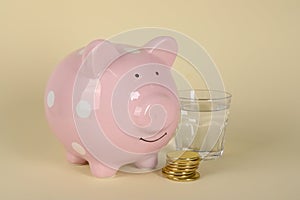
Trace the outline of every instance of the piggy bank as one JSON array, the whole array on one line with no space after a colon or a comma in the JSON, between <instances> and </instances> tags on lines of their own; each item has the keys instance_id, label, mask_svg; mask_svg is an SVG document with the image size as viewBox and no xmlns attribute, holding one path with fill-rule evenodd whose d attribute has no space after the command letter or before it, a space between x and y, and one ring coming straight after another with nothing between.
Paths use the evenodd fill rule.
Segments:
<instances>
[{"instance_id":1,"label":"piggy bank","mask_svg":"<svg viewBox=\"0 0 300 200\"><path fill-rule=\"evenodd\" d=\"M45 93L45 107L47 120L52 130L65 147L67 160L75 164L89 164L92 174L97 177L113 177L121 166L132 163L139 168L155 168L157 164L157 155L160 149L167 145L174 134L180 117L180 108L174 81L171 74L171 67L177 55L177 43L172 37L162 36L153 39L141 47L113 43L106 40L95 40L83 48L76 50L65 58L57 67L48 82Z\"/></svg>"}]
</instances>

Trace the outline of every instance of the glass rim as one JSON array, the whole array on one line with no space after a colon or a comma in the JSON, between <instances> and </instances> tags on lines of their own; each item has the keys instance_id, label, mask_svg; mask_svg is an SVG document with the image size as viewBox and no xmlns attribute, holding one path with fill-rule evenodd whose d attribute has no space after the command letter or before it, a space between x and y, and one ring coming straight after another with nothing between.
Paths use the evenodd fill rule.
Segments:
<instances>
[{"instance_id":1,"label":"glass rim","mask_svg":"<svg viewBox=\"0 0 300 200\"><path fill-rule=\"evenodd\" d=\"M218 100L231 99L232 95L232 94L226 91L218 90L201 89L185 89L181 90L178 90L178 98L184 100L190 100L194 101L196 100L201 101L214 100ZM210 93L213 92L221 94L224 94L224 97L217 97L203 98L199 97L201 98L182 97L181 98L180 93L183 92L189 92L189 95L191 91L195 91L195 93L200 92L206 92Z\"/></svg>"}]
</instances>

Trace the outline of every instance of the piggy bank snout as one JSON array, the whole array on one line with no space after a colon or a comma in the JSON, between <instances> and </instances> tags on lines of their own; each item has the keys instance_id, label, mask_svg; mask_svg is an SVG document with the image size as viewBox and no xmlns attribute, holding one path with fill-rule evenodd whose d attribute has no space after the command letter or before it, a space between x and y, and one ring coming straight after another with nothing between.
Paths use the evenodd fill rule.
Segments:
<instances>
[{"instance_id":1,"label":"piggy bank snout","mask_svg":"<svg viewBox=\"0 0 300 200\"><path fill-rule=\"evenodd\" d=\"M142 129L146 132L149 136L154 134L165 128L177 118L175 114L179 109L179 104L177 99L175 95L169 90L161 86L156 85L144 86L131 94L136 98L130 98L129 105L129 114L133 124Z\"/></svg>"}]
</instances>

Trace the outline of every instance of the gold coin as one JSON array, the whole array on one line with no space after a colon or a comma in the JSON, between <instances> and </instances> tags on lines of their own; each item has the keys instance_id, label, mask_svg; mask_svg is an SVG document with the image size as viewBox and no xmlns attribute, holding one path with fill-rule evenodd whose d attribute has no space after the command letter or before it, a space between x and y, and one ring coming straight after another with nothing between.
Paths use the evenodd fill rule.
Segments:
<instances>
[{"instance_id":1,"label":"gold coin","mask_svg":"<svg viewBox=\"0 0 300 200\"><path fill-rule=\"evenodd\" d=\"M182 169L194 169L195 168L196 169L200 166L198 165L176 165L168 164L170 165L165 165L171 168Z\"/></svg>"},{"instance_id":2,"label":"gold coin","mask_svg":"<svg viewBox=\"0 0 300 200\"><path fill-rule=\"evenodd\" d=\"M166 166L165 167L165 168L171 171L194 171L198 169L198 166L192 167L176 167L168 165Z\"/></svg>"},{"instance_id":3,"label":"gold coin","mask_svg":"<svg viewBox=\"0 0 300 200\"><path fill-rule=\"evenodd\" d=\"M195 174L195 172L191 173L192 174L180 175L168 174L163 172L162 174L166 177L171 178L181 179L185 179L193 177Z\"/></svg>"},{"instance_id":4,"label":"gold coin","mask_svg":"<svg viewBox=\"0 0 300 200\"><path fill-rule=\"evenodd\" d=\"M199 157L198 159L190 159L186 160L182 159L172 160L167 160L171 162L184 163L188 162L195 163L197 162L198 163L201 161Z\"/></svg>"},{"instance_id":5,"label":"gold coin","mask_svg":"<svg viewBox=\"0 0 300 200\"><path fill-rule=\"evenodd\" d=\"M162 172L166 174L175 175L190 175L194 173L194 171L187 171L183 170L183 171L174 170L170 170L167 168L162 168Z\"/></svg>"},{"instance_id":6,"label":"gold coin","mask_svg":"<svg viewBox=\"0 0 300 200\"><path fill-rule=\"evenodd\" d=\"M195 173L187 174L172 174L164 172L161 174L164 174L164 176L174 177L183 178L188 178L193 176L194 174Z\"/></svg>"},{"instance_id":7,"label":"gold coin","mask_svg":"<svg viewBox=\"0 0 300 200\"><path fill-rule=\"evenodd\" d=\"M198 159L198 161L187 161L179 160L173 161L167 160L167 164L182 165L198 165L200 163Z\"/></svg>"},{"instance_id":8,"label":"gold coin","mask_svg":"<svg viewBox=\"0 0 300 200\"><path fill-rule=\"evenodd\" d=\"M194 176L186 178L183 178L167 176L165 177L168 178L168 179L180 182L187 182L196 180L200 178L200 174L199 172L195 172Z\"/></svg>"},{"instance_id":9,"label":"gold coin","mask_svg":"<svg viewBox=\"0 0 300 200\"><path fill-rule=\"evenodd\" d=\"M176 167L180 168L182 167L185 168L192 168L200 166L199 165L199 163L191 163L187 164L179 163L167 163L166 167L167 166L173 166L171 167L178 168Z\"/></svg>"},{"instance_id":10,"label":"gold coin","mask_svg":"<svg viewBox=\"0 0 300 200\"><path fill-rule=\"evenodd\" d=\"M172 151L174 152L170 152L167 154L167 158L170 160L174 160L172 161L177 160L199 160L199 154L195 152L189 151Z\"/></svg>"},{"instance_id":11,"label":"gold coin","mask_svg":"<svg viewBox=\"0 0 300 200\"><path fill-rule=\"evenodd\" d=\"M166 160L167 164L171 164L182 165L195 165L200 163L200 160L196 161L198 160L194 161L187 160L189 161L179 160L173 161L167 160L167 162Z\"/></svg>"}]
</instances>

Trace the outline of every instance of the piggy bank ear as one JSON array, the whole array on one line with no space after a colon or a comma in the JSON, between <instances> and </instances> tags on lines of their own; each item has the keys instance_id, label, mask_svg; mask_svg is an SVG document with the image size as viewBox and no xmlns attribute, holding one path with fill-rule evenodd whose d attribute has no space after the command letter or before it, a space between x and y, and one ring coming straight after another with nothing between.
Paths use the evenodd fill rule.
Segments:
<instances>
[{"instance_id":1,"label":"piggy bank ear","mask_svg":"<svg viewBox=\"0 0 300 200\"><path fill-rule=\"evenodd\" d=\"M102 74L109 66L112 62L120 56L120 54L116 49L113 44L108 41L104 40L95 40L87 45L83 51L82 57L82 61L81 72L82 72L87 76L93 78L95 78Z\"/></svg>"},{"instance_id":2,"label":"piggy bank ear","mask_svg":"<svg viewBox=\"0 0 300 200\"><path fill-rule=\"evenodd\" d=\"M177 55L178 47L176 40L174 38L166 36L161 36L156 38L155 38L144 45L145 50L154 55L160 58L161 61L162 59L163 64L170 66L173 64L175 60Z\"/></svg>"}]
</instances>

